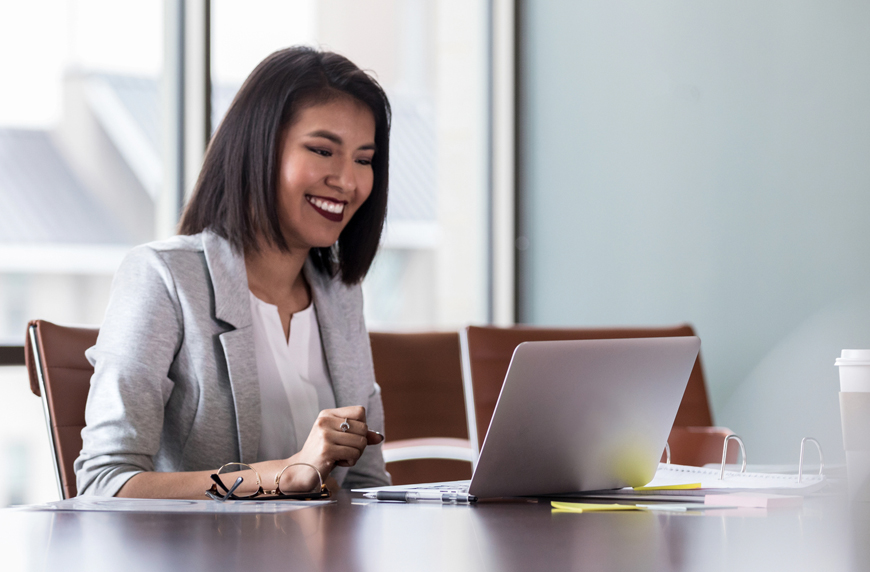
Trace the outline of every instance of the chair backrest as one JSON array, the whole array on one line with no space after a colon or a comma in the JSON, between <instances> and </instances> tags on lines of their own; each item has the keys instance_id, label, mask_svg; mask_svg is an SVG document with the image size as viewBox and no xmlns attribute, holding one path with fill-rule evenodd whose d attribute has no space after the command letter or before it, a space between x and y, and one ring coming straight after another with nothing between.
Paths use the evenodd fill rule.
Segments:
<instances>
[{"instance_id":1,"label":"chair backrest","mask_svg":"<svg viewBox=\"0 0 870 572\"><path fill-rule=\"evenodd\" d=\"M671 460L674 464L694 466L703 466L709 463L721 463L725 438L734 432L724 427L700 426L674 426L669 434L668 441L672 455ZM732 464L737 462L739 449L736 443L732 443L727 452L727 463Z\"/></svg>"},{"instance_id":2,"label":"chair backrest","mask_svg":"<svg viewBox=\"0 0 870 572\"><path fill-rule=\"evenodd\" d=\"M382 386L388 438L392 441L428 437L468 438L461 372L461 363L458 333L370 333L377 382ZM81 431L85 425L85 409L93 368L84 355L85 350L96 344L99 328L67 327L36 319L28 325L25 356L32 392L42 398L59 490L62 498L73 498L77 493L73 464L82 447ZM392 464L390 468L396 482L419 482L423 480L455 480L470 477L470 464L438 459L422 459Z\"/></svg>"},{"instance_id":3,"label":"chair backrest","mask_svg":"<svg viewBox=\"0 0 870 572\"><path fill-rule=\"evenodd\" d=\"M606 328L546 328L519 326L510 328L469 326L462 333L463 376L466 394L473 397L468 405L469 426L472 443L479 449L482 445L514 350L522 342L533 341L688 336L695 335L693 328L687 324L669 327ZM686 390L675 420L674 426L711 426L712 421L699 354L690 376Z\"/></svg>"},{"instance_id":4,"label":"chair backrest","mask_svg":"<svg viewBox=\"0 0 870 572\"><path fill-rule=\"evenodd\" d=\"M85 409L93 368L85 357L85 350L97 343L98 328L73 327L60 326L43 320L37 320L29 322L25 344L25 359L33 393L42 399L60 494L65 500L77 495L76 481L73 465L82 448L81 432L85 425Z\"/></svg>"},{"instance_id":5,"label":"chair backrest","mask_svg":"<svg viewBox=\"0 0 870 572\"><path fill-rule=\"evenodd\" d=\"M385 416L387 442L436 437L443 438L468 439L468 431L462 380L459 336L457 332L397 333L371 332L370 336L376 380L381 387ZM456 480L470 477L470 464L440 459L420 459L391 463L388 468L395 484L442 480Z\"/></svg>"}]
</instances>

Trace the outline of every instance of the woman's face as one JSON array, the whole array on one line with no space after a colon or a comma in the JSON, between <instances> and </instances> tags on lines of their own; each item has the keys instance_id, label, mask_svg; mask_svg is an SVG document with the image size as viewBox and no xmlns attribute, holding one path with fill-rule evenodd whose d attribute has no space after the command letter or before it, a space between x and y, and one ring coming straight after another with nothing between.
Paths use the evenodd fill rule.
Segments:
<instances>
[{"instance_id":1,"label":"woman's face","mask_svg":"<svg viewBox=\"0 0 870 572\"><path fill-rule=\"evenodd\" d=\"M298 248L328 247L334 244L350 219L371 193L373 182L372 160L375 152L375 120L369 107L349 97L340 97L326 103L308 107L300 111L283 135L277 203L282 231L291 249Z\"/></svg>"}]
</instances>

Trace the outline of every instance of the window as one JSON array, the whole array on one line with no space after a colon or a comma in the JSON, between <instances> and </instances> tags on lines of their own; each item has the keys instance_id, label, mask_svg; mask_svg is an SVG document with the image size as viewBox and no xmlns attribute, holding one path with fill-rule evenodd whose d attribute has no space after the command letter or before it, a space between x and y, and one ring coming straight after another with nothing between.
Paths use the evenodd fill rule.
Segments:
<instances>
[{"instance_id":1,"label":"window","mask_svg":"<svg viewBox=\"0 0 870 572\"><path fill-rule=\"evenodd\" d=\"M62 323L98 324L102 321L114 271L131 246L166 235L165 207L175 165L170 142L180 127L169 103L175 53L168 24L172 2L119 3L106 0L0 0L0 50L16 56L0 59L0 202L0 344L22 345L28 319L41 318ZM389 214L382 248L364 284L367 320L371 328L453 328L487 319L488 83L488 1L444 0L215 0L211 1L212 124L216 126L242 81L259 61L274 50L299 43L340 52L378 77L393 105ZM0 506L53 500L55 487L41 405L30 392L24 367L0 367L6 398L0 407L0 462L12 469L0 475ZM182 178L191 186L189 163Z\"/></svg>"},{"instance_id":2,"label":"window","mask_svg":"<svg viewBox=\"0 0 870 572\"><path fill-rule=\"evenodd\" d=\"M371 329L458 327L467 323L487 320L487 106L488 70L487 1L450 2L431 0L383 0L360 2L345 0L214 0L212 10L212 51L213 115L217 124L246 75L269 53L291 45L307 44L342 53L365 70L370 70L386 90L392 106L390 193L387 224L382 248L364 285L367 323Z\"/></svg>"},{"instance_id":3,"label":"window","mask_svg":"<svg viewBox=\"0 0 870 572\"><path fill-rule=\"evenodd\" d=\"M159 2L118 3L105 0L39 0L31 2L0 1L0 53L13 55L0 58L0 75L4 88L0 92L0 344L23 344L27 320L37 317L64 323L101 323L113 274L122 257L132 245L154 239L156 198L161 186L161 83L163 32L163 4ZM56 489L40 402L30 393L24 367L0 367L4 398L0 408L0 463L9 469L0 476L0 506L54 499Z\"/></svg>"}]
</instances>

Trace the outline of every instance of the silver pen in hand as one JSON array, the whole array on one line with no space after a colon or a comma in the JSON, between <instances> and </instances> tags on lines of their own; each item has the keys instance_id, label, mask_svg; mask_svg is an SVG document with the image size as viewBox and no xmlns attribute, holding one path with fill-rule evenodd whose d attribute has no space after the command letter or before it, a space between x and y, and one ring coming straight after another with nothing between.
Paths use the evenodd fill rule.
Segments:
<instances>
[{"instance_id":1,"label":"silver pen in hand","mask_svg":"<svg viewBox=\"0 0 870 572\"><path fill-rule=\"evenodd\" d=\"M423 501L449 503L468 503L476 501L477 497L465 493L433 491L378 491L364 493L363 497L383 501L416 502Z\"/></svg>"}]
</instances>

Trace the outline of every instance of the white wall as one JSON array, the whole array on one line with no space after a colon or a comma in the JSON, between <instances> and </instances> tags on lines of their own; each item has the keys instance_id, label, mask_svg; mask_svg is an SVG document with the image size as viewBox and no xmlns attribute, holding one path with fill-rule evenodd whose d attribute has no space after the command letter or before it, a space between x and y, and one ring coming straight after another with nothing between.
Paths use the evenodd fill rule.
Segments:
<instances>
[{"instance_id":1,"label":"white wall","mask_svg":"<svg viewBox=\"0 0 870 572\"><path fill-rule=\"evenodd\" d=\"M523 318L531 323L571 325L693 323L703 341L702 353L716 422L730 427L746 439L750 462L796 462L800 436L819 437L829 460L842 461L834 359L842 347L870 347L870 54L870 6L866 2L821 0L599 1L544 1L524 2L521 157L525 198L520 217L529 248L521 253Z\"/></svg>"}]
</instances>

